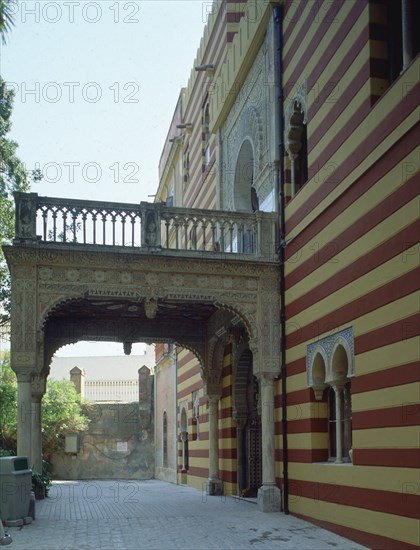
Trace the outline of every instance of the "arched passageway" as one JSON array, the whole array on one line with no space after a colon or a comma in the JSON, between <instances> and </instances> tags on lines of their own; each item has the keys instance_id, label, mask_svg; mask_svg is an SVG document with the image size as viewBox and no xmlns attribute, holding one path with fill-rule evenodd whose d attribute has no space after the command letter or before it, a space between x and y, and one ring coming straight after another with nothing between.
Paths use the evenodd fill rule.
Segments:
<instances>
[{"instance_id":1,"label":"arched passageway","mask_svg":"<svg viewBox=\"0 0 420 550\"><path fill-rule=\"evenodd\" d=\"M39 415L25 413L39 409L52 356L62 345L84 340L121 342L128 355L134 342L165 342L176 344L193 352L199 364L204 394L208 404L208 465L210 493L220 493L219 462L219 427L218 410L222 392L223 350L227 344L238 346L235 336L239 331L246 336L252 355L252 368L248 368L250 380L258 379L259 402L269 403L261 413L261 448L263 485L258 490L262 510L278 509L280 498L273 498L274 476L274 435L272 427L274 404L274 381L279 369L279 320L277 256L263 242L275 243L274 215L259 212L248 214L211 212L189 209L165 208L157 204L128 205L72 201L37 197L34 193L17 195L17 236L12 246L3 247L12 275L12 366L18 378L18 453L29 456L36 466L41 460L41 432ZM118 221L123 241L145 223L146 228L140 235L141 247L136 247L134 237L129 244L117 245L113 230ZM252 227L253 249L232 246L245 227ZM56 228L59 219L66 220L73 219L71 239ZM189 245L190 228L196 228L194 246ZM255 403L249 398L250 419L255 417ZM37 212L40 216L41 236L37 236ZM54 224L52 232L47 230L51 212ZM101 233L105 244L97 244ZM108 232L106 224L111 220L113 224ZM91 230L93 243L87 243ZM79 235L79 215L82 231Z\"/></svg>"}]
</instances>

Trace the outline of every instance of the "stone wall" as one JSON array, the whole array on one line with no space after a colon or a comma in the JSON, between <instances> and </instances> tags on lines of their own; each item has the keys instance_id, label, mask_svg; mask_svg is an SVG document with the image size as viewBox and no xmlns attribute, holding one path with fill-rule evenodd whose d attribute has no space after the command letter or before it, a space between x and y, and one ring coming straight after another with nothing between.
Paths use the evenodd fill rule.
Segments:
<instances>
[{"instance_id":1,"label":"stone wall","mask_svg":"<svg viewBox=\"0 0 420 550\"><path fill-rule=\"evenodd\" d=\"M140 381L143 373L139 402L127 403L97 403L90 405L88 414L90 419L88 430L79 434L79 452L75 453L62 452L54 454L52 458L53 472L53 479L154 479L154 460L153 391L153 376L149 376L149 369L142 367L147 370L139 374Z\"/></svg>"}]
</instances>

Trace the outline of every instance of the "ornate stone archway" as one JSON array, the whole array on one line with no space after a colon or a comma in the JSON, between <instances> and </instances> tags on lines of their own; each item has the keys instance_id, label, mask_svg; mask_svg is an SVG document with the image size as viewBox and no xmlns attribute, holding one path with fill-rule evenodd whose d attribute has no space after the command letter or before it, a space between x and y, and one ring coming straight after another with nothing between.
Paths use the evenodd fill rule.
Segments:
<instances>
[{"instance_id":1,"label":"ornate stone archway","mask_svg":"<svg viewBox=\"0 0 420 550\"><path fill-rule=\"evenodd\" d=\"M134 342L172 342L193 351L200 363L205 391L210 403L210 417L217 420L210 426L209 477L217 493L218 471L217 414L211 415L212 407L216 411L221 394L221 377L224 345L239 326L246 333L252 350L254 375L272 381L279 371L279 323L277 258L260 252L265 250L263 236L270 238L269 221L273 218L268 214L247 214L247 225L254 218L258 254L233 253L224 240L224 251L165 249L160 244L162 236L154 233L152 245L143 235L141 248L79 244L75 242L52 242L37 236L32 217L37 208L29 208L30 216L20 216L22 206L18 200L17 237L12 246L3 247L12 276L12 315L11 362L18 379L19 408L18 427L18 453L31 457L36 467L40 461L40 417L30 413L39 408L51 359L56 350L63 345L81 340L109 340L123 343L127 353ZM177 219L182 214L185 227L186 209L162 209L160 205L142 206L148 236L152 225L165 228L161 219L170 214ZM267 461L274 463L273 445L266 444ZM34 195L22 195L22 203L37 204ZM227 213L216 213L227 227L233 227L231 221L226 221ZM187 214L199 228L198 210ZM222 222L217 222L219 240L224 234ZM72 209L63 210L76 218L76 210L72 203ZM106 210L102 202L100 212ZM266 481L274 484L274 478Z\"/></svg>"}]
</instances>

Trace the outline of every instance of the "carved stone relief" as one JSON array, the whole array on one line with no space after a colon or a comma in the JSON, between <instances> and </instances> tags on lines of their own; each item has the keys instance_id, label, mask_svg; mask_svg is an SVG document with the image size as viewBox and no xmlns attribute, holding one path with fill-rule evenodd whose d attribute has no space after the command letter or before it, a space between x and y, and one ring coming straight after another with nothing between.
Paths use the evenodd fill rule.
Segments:
<instances>
[{"instance_id":1,"label":"carved stone relief","mask_svg":"<svg viewBox=\"0 0 420 550\"><path fill-rule=\"evenodd\" d=\"M254 151L254 168L253 185L256 189L260 205L269 194L275 186L275 169L273 152L269 149L275 123L274 110L275 101L273 95L274 84L273 65L272 60L267 62L265 52L266 48L264 43L256 57L247 77L240 90L229 114L220 132L222 165L220 166L221 178L220 200L221 208L225 210L234 210L234 185L236 164L241 146L247 138L252 143ZM272 39L266 37L266 41Z\"/></svg>"}]
</instances>

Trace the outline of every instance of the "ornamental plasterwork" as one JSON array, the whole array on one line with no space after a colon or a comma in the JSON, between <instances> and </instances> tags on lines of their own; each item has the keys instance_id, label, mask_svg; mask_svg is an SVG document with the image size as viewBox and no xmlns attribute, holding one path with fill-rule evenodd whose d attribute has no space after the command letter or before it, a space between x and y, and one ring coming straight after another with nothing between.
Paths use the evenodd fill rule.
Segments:
<instances>
[{"instance_id":1,"label":"ornamental plasterwork","mask_svg":"<svg viewBox=\"0 0 420 550\"><path fill-rule=\"evenodd\" d=\"M315 342L307 346L306 366L307 370L307 385L312 388L315 384L312 371L315 357L319 353L324 360L325 368L325 383L333 379L332 364L334 353L337 347L341 345L346 352L348 363L347 377L352 377L355 375L354 356L354 346L353 327L348 328L330 335Z\"/></svg>"},{"instance_id":2,"label":"ornamental plasterwork","mask_svg":"<svg viewBox=\"0 0 420 550\"><path fill-rule=\"evenodd\" d=\"M236 165L240 149L245 139L250 139L254 149L254 184L261 204L274 188L275 178L275 167L273 161L276 154L274 143L275 119L274 107L276 100L275 91L274 58L270 57L273 29L270 23L270 31L267 35L240 90L221 130L222 159L221 172L221 208L227 210L234 210L233 190L234 186Z\"/></svg>"},{"instance_id":3,"label":"ornamental plasterwork","mask_svg":"<svg viewBox=\"0 0 420 550\"><path fill-rule=\"evenodd\" d=\"M17 276L12 278L13 290L12 319L13 329L12 347L14 367L28 369L39 373L48 366L53 353L63 345L77 340L77 335L65 334L56 336L54 342L45 342L45 354L43 326L49 314L57 307L78 298L125 298L133 300L133 307L144 307L144 302L148 299L152 318L153 300L172 300L182 302L211 303L232 321L232 316L238 316L252 336L257 335L259 322L271 309L270 300L258 298L261 290L277 293L277 265L255 262L191 259L160 256L151 257L144 254L107 252L87 252L83 250L56 250L15 246L11 255L12 270ZM203 366L209 360L204 342L177 341L172 337L171 342L177 343L194 352ZM256 363L263 366L265 354L269 362L271 353L267 348ZM266 311L258 314L259 302ZM214 327L217 332L222 327ZM40 335L37 340L37 330Z\"/></svg>"}]
</instances>

